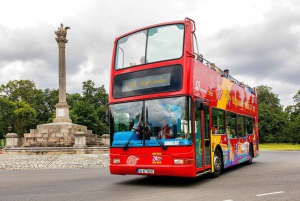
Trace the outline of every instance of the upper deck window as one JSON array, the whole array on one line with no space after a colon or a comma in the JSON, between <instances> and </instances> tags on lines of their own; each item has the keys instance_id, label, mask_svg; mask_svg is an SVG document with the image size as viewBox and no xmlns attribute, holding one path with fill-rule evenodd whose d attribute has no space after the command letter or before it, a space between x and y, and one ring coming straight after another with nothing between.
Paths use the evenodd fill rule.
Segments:
<instances>
[{"instance_id":1,"label":"upper deck window","mask_svg":"<svg viewBox=\"0 0 300 201\"><path fill-rule=\"evenodd\" d=\"M181 57L183 52L184 30L184 24L175 24L173 25L168 25L156 27L137 32L119 39L117 43L116 51L115 68L116 70L130 67L147 63L176 59Z\"/></svg>"}]
</instances>

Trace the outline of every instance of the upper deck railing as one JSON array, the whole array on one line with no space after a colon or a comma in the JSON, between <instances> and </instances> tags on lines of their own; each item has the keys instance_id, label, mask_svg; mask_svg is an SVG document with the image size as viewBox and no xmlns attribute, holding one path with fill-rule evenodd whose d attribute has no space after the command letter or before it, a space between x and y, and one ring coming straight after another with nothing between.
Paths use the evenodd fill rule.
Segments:
<instances>
[{"instance_id":1,"label":"upper deck railing","mask_svg":"<svg viewBox=\"0 0 300 201\"><path fill-rule=\"evenodd\" d=\"M220 74L223 77L225 77L235 84L236 84L246 90L255 95L255 93L254 89L249 86L246 83L246 85L242 82L239 81L230 75L225 73L223 70L218 67L213 63L204 58L201 54L194 53L197 60L204 64L204 65Z\"/></svg>"}]
</instances>

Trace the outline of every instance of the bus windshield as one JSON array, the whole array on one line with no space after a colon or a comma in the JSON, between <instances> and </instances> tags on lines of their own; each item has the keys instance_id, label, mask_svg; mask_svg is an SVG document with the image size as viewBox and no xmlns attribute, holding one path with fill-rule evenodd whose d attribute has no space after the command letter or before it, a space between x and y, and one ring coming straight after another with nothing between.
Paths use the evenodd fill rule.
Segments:
<instances>
[{"instance_id":1,"label":"bus windshield","mask_svg":"<svg viewBox=\"0 0 300 201\"><path fill-rule=\"evenodd\" d=\"M116 49L115 68L116 70L149 63L168 60L176 59L182 57L184 36L184 24L175 24L173 25L168 25L156 27L137 32L119 39L117 43Z\"/></svg>"},{"instance_id":2,"label":"bus windshield","mask_svg":"<svg viewBox=\"0 0 300 201\"><path fill-rule=\"evenodd\" d=\"M191 131L190 98L186 97L177 97L173 98L169 98L140 101L125 103L110 105L110 109L111 113L110 118L112 142L112 147L124 147L125 145L129 147L142 146L163 146L190 145L191 143Z\"/></svg>"}]
</instances>

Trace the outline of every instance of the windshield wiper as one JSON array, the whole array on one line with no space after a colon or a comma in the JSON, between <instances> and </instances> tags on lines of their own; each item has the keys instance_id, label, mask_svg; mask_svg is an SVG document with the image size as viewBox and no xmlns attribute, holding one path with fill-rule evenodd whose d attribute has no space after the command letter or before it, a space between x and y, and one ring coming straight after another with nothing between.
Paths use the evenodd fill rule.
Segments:
<instances>
[{"instance_id":1,"label":"windshield wiper","mask_svg":"<svg viewBox=\"0 0 300 201\"><path fill-rule=\"evenodd\" d=\"M150 130L151 134L155 137L157 141L164 151L165 150L168 148L161 142L161 141L158 137L158 136L153 130L150 124L148 123L146 123L146 127ZM130 142L131 141L138 130L133 128L134 131L133 132L129 139L122 149L125 150L127 150L128 146L129 146Z\"/></svg>"},{"instance_id":2,"label":"windshield wiper","mask_svg":"<svg viewBox=\"0 0 300 201\"><path fill-rule=\"evenodd\" d=\"M122 149L125 150L127 149L130 142L136 133L136 129L134 129L133 133L127 142Z\"/></svg>"},{"instance_id":3,"label":"windshield wiper","mask_svg":"<svg viewBox=\"0 0 300 201\"><path fill-rule=\"evenodd\" d=\"M163 150L166 150L167 148L161 141L158 137L158 136L152 129L151 125L147 122L146 126L148 127L151 133L156 139L158 143L159 143Z\"/></svg>"}]
</instances>

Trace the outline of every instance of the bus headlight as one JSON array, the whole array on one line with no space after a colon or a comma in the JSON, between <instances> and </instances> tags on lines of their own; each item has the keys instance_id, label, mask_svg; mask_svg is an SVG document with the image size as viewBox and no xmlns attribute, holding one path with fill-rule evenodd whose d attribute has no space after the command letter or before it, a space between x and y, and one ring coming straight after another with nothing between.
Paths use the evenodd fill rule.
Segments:
<instances>
[{"instance_id":1,"label":"bus headlight","mask_svg":"<svg viewBox=\"0 0 300 201\"><path fill-rule=\"evenodd\" d=\"M184 160L182 159L174 159L174 164L184 164Z\"/></svg>"},{"instance_id":2,"label":"bus headlight","mask_svg":"<svg viewBox=\"0 0 300 201\"><path fill-rule=\"evenodd\" d=\"M193 164L194 163L194 159L174 159L174 163L175 165L188 164Z\"/></svg>"}]
</instances>

